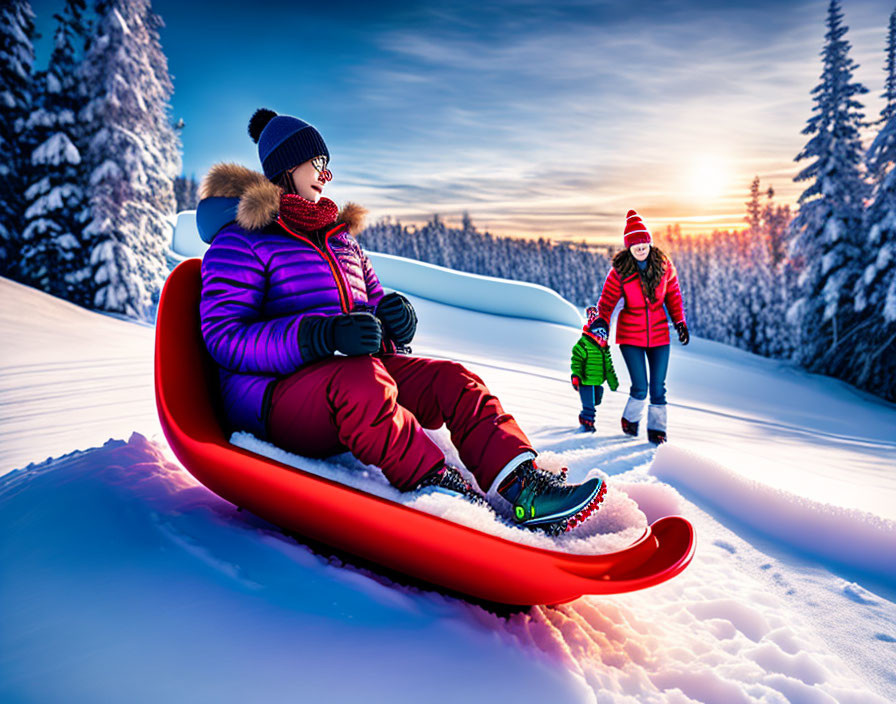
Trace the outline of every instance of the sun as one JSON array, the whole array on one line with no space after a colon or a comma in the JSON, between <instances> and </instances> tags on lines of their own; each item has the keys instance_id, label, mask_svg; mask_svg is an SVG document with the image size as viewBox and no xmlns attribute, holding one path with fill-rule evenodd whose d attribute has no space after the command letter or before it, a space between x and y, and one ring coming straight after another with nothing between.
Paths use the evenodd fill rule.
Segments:
<instances>
[{"instance_id":1,"label":"sun","mask_svg":"<svg viewBox=\"0 0 896 704\"><path fill-rule=\"evenodd\" d=\"M728 182L730 172L723 159L713 155L702 155L694 159L690 165L687 186L689 195L696 200L710 200L720 197L724 192Z\"/></svg>"}]
</instances>

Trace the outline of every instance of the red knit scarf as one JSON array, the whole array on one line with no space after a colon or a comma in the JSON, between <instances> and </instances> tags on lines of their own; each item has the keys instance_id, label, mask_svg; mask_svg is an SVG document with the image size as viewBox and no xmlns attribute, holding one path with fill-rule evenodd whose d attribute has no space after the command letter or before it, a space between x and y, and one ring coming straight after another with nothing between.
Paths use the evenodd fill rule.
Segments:
<instances>
[{"instance_id":1,"label":"red knit scarf","mask_svg":"<svg viewBox=\"0 0 896 704\"><path fill-rule=\"evenodd\" d=\"M334 222L338 215L338 206L331 200L323 196L315 203L308 200L297 194L283 193L280 200L279 215L289 229L305 233L313 232Z\"/></svg>"}]
</instances>

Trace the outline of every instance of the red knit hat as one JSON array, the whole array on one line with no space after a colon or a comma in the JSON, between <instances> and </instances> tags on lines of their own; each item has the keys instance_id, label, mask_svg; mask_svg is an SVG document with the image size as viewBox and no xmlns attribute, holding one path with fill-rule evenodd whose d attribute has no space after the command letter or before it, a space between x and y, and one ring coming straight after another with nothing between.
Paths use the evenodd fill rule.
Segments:
<instances>
[{"instance_id":1,"label":"red knit hat","mask_svg":"<svg viewBox=\"0 0 896 704\"><path fill-rule=\"evenodd\" d=\"M624 244L627 249L638 244L650 244L652 241L650 233L640 217L635 210L629 210L626 219L626 224L624 232Z\"/></svg>"},{"instance_id":2,"label":"red knit hat","mask_svg":"<svg viewBox=\"0 0 896 704\"><path fill-rule=\"evenodd\" d=\"M598 309L594 306L589 306L586 310L587 322L590 324L594 322L598 317Z\"/></svg>"}]
</instances>

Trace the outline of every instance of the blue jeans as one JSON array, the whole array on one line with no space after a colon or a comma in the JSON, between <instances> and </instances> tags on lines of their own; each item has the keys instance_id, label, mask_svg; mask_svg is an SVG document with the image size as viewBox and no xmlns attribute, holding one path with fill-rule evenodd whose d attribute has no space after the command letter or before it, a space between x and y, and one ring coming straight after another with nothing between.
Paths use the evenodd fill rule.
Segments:
<instances>
[{"instance_id":1,"label":"blue jeans","mask_svg":"<svg viewBox=\"0 0 896 704\"><path fill-rule=\"evenodd\" d=\"M591 386L580 384L579 391L583 409L581 413L582 417L593 421L595 418L595 410L597 405L600 405L604 389L603 386Z\"/></svg>"},{"instance_id":2,"label":"blue jeans","mask_svg":"<svg viewBox=\"0 0 896 704\"><path fill-rule=\"evenodd\" d=\"M627 367L631 381L630 396L640 400L645 399L649 392L651 404L660 405L666 404L665 393L665 381L667 372L670 350L670 344L653 347L643 347L623 344L619 347ZM647 367L648 363L650 368L649 383Z\"/></svg>"}]
</instances>

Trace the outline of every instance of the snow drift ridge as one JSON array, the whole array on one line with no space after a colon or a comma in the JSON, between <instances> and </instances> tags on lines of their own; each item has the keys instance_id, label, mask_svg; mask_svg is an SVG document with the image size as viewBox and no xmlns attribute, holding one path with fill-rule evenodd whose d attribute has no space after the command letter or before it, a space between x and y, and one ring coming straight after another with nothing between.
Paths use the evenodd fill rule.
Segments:
<instances>
[{"instance_id":1,"label":"snow drift ridge","mask_svg":"<svg viewBox=\"0 0 896 704\"><path fill-rule=\"evenodd\" d=\"M763 534L806 553L889 580L896 580L896 522L854 509L819 503L751 480L713 461L671 445L659 447L650 471L656 477L685 489Z\"/></svg>"}]
</instances>

